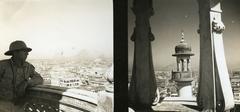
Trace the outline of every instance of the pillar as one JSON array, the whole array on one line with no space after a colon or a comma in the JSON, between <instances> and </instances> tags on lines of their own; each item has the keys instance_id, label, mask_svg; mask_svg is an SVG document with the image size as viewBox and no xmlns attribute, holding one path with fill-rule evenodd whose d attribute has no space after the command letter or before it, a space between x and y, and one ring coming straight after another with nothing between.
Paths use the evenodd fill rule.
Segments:
<instances>
[{"instance_id":1,"label":"pillar","mask_svg":"<svg viewBox=\"0 0 240 112\"><path fill-rule=\"evenodd\" d=\"M182 67L181 69L181 61L177 56L177 71L181 71Z\"/></svg>"},{"instance_id":2,"label":"pillar","mask_svg":"<svg viewBox=\"0 0 240 112\"><path fill-rule=\"evenodd\" d=\"M223 29L224 31L224 26L221 20L221 13L222 11L220 7L220 0L198 0L199 8L200 31L199 29L200 37L200 73L198 93L197 102L200 107L205 111L214 111L214 112L218 111L220 112L228 110L234 107L234 101L232 92L231 85L227 70L223 45L222 35Z\"/></svg>"},{"instance_id":3,"label":"pillar","mask_svg":"<svg viewBox=\"0 0 240 112\"><path fill-rule=\"evenodd\" d=\"M153 13L152 0L134 0L133 3L133 7L132 9L136 17L134 31L132 36L131 39L134 43L134 57L131 82L130 81L129 93L128 91L129 103L128 101L129 106L135 110L147 110L151 109L152 103L153 103L155 99L155 95L157 88L152 58L152 52L151 43L154 39L154 35L152 34L149 20Z\"/></svg>"},{"instance_id":4,"label":"pillar","mask_svg":"<svg viewBox=\"0 0 240 112\"><path fill-rule=\"evenodd\" d=\"M183 59L183 71L187 71L187 59Z\"/></svg>"},{"instance_id":5,"label":"pillar","mask_svg":"<svg viewBox=\"0 0 240 112\"><path fill-rule=\"evenodd\" d=\"M191 58L187 59L187 70L190 71L191 71L191 59L189 59Z\"/></svg>"},{"instance_id":6,"label":"pillar","mask_svg":"<svg viewBox=\"0 0 240 112\"><path fill-rule=\"evenodd\" d=\"M181 71L184 71L184 62L182 58L181 61Z\"/></svg>"}]
</instances>

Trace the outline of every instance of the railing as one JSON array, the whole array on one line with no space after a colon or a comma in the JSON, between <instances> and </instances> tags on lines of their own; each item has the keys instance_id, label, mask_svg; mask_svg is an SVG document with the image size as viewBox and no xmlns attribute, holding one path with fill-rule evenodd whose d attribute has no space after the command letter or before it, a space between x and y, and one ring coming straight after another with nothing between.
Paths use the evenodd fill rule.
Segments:
<instances>
[{"instance_id":1,"label":"railing","mask_svg":"<svg viewBox=\"0 0 240 112\"><path fill-rule=\"evenodd\" d=\"M24 107L25 112L113 112L113 82L114 84L113 75L113 65L110 70L106 74L106 78L109 84L105 84L105 90L97 92L97 93L89 91L77 89L72 89L55 86L45 85L39 85L28 89L26 93L26 97L23 100Z\"/></svg>"},{"instance_id":2,"label":"railing","mask_svg":"<svg viewBox=\"0 0 240 112\"><path fill-rule=\"evenodd\" d=\"M25 112L83 112L96 112L98 108L98 93L96 93L88 91L76 89L71 89L53 86L41 85L34 87L27 90L26 97L26 104L25 102L24 108Z\"/></svg>"},{"instance_id":3,"label":"railing","mask_svg":"<svg viewBox=\"0 0 240 112\"><path fill-rule=\"evenodd\" d=\"M172 71L172 80L179 81L192 81L193 79L191 73L187 71Z\"/></svg>"}]
</instances>

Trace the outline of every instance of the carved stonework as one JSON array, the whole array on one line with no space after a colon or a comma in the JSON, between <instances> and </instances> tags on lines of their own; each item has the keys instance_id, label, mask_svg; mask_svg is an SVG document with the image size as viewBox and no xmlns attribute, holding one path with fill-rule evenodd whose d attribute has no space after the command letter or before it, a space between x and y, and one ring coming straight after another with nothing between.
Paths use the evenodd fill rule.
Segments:
<instances>
[{"instance_id":1,"label":"carved stonework","mask_svg":"<svg viewBox=\"0 0 240 112\"><path fill-rule=\"evenodd\" d=\"M224 29L225 31L225 26L222 21L216 21L214 17L214 20L212 22L212 30L217 33L223 33Z\"/></svg>"},{"instance_id":2,"label":"carved stonework","mask_svg":"<svg viewBox=\"0 0 240 112\"><path fill-rule=\"evenodd\" d=\"M59 110L59 108L53 105L49 102L45 102L41 101L35 99L34 101L34 99L32 100L27 102L24 107L25 112L45 112L43 111L48 112L65 112L61 110Z\"/></svg>"}]
</instances>

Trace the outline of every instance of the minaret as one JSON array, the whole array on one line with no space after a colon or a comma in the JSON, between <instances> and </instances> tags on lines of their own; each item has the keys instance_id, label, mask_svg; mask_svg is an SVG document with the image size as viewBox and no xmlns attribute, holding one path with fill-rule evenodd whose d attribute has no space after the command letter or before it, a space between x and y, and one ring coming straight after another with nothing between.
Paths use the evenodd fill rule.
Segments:
<instances>
[{"instance_id":1,"label":"minaret","mask_svg":"<svg viewBox=\"0 0 240 112\"><path fill-rule=\"evenodd\" d=\"M180 97L188 98L192 98L192 87L191 82L193 81L191 69L191 65L190 56L192 56L195 54L191 53L191 47L186 43L184 39L184 34L182 30L181 35L181 40L179 44L175 47L175 54L171 55L175 57L176 57L177 65L177 69L176 71L172 71L172 81L173 79L176 83L177 81L177 88L179 96Z\"/></svg>"}]
</instances>

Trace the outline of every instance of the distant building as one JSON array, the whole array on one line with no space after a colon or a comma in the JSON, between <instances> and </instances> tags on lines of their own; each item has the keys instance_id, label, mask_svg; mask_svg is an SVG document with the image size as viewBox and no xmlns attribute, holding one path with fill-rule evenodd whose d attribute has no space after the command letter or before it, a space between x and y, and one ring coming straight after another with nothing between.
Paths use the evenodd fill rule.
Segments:
<instances>
[{"instance_id":1,"label":"distant building","mask_svg":"<svg viewBox=\"0 0 240 112\"><path fill-rule=\"evenodd\" d=\"M158 79L157 77L156 81L157 87L164 88L167 86L167 79Z\"/></svg>"},{"instance_id":2,"label":"distant building","mask_svg":"<svg viewBox=\"0 0 240 112\"><path fill-rule=\"evenodd\" d=\"M60 78L59 81L59 86L61 87L76 88L80 86L81 85L81 81L80 78L74 77L70 78Z\"/></svg>"},{"instance_id":3,"label":"distant building","mask_svg":"<svg viewBox=\"0 0 240 112\"><path fill-rule=\"evenodd\" d=\"M51 79L48 77L43 77L43 84L46 85L50 85L51 83Z\"/></svg>"},{"instance_id":4,"label":"distant building","mask_svg":"<svg viewBox=\"0 0 240 112\"><path fill-rule=\"evenodd\" d=\"M240 104L240 73L238 70L237 72L233 72L232 76L230 78L231 83L233 91L235 103L238 104Z\"/></svg>"},{"instance_id":5,"label":"distant building","mask_svg":"<svg viewBox=\"0 0 240 112\"><path fill-rule=\"evenodd\" d=\"M82 83L80 78L78 77L73 73L66 71L69 69L65 67L65 68L57 66L54 66L56 67L49 72L51 73L49 73L51 77L51 85L63 87L74 88L79 87L81 83Z\"/></svg>"},{"instance_id":6,"label":"distant building","mask_svg":"<svg viewBox=\"0 0 240 112\"><path fill-rule=\"evenodd\" d=\"M183 97L190 98L193 96L192 91L192 86L191 82L193 81L193 77L192 76L190 56L192 56L195 54L191 53L191 47L186 43L184 39L184 35L182 31L182 38L180 42L175 48L175 54L171 55L176 57L177 65L177 70L173 70L172 73L172 80L176 82L177 86L178 93L179 97Z\"/></svg>"}]
</instances>

